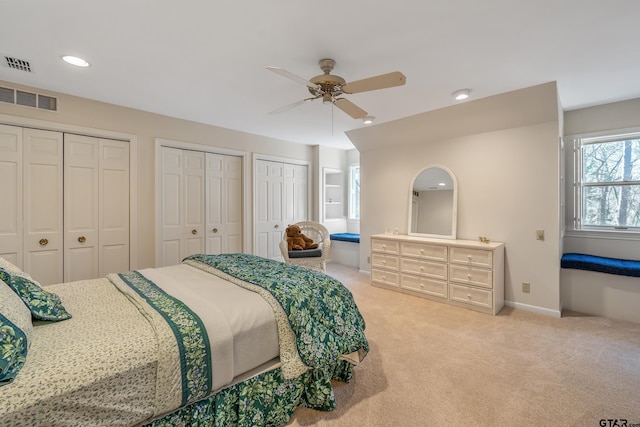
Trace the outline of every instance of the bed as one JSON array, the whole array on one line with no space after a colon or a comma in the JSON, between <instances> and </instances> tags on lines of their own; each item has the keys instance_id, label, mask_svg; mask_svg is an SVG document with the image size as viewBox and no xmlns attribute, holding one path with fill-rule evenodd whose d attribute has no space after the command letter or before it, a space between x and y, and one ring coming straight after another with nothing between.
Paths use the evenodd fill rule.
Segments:
<instances>
[{"instance_id":1,"label":"bed","mask_svg":"<svg viewBox=\"0 0 640 427\"><path fill-rule=\"evenodd\" d=\"M369 349L364 332L365 323L349 291L339 281L319 272L246 254L198 255L189 256L180 265L115 274L99 279L28 288L20 288L32 279L7 263L0 265L0 352L0 371L0 420L4 426L192 426L197 425L242 426L277 426L286 424L298 405L326 411L335 407L331 380L351 381L354 367L363 360Z\"/></svg>"}]
</instances>

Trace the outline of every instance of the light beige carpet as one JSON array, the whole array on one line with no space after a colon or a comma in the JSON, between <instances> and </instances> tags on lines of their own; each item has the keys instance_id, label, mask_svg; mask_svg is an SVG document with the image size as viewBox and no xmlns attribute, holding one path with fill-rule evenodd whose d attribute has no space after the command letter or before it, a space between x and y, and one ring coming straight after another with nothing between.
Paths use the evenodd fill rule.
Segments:
<instances>
[{"instance_id":1,"label":"light beige carpet","mask_svg":"<svg viewBox=\"0 0 640 427\"><path fill-rule=\"evenodd\" d=\"M358 273L355 268L330 263L328 273L342 281L352 292L367 324L366 333L372 350L357 368L350 384L334 382L337 406L333 412L321 412L299 407L288 426L600 426L600 419L626 419L629 424L640 423L640 325L574 313L565 314L559 319L505 307L496 317L370 286L368 275Z\"/></svg>"}]
</instances>

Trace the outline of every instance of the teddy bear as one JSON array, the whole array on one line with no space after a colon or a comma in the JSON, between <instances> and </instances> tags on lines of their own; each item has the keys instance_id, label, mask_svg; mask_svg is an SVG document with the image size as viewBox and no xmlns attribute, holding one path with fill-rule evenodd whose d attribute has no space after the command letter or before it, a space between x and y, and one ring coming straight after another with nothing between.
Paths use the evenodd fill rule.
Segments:
<instances>
[{"instance_id":1,"label":"teddy bear","mask_svg":"<svg viewBox=\"0 0 640 427\"><path fill-rule=\"evenodd\" d=\"M295 250L299 250L312 249L318 248L318 244L313 242L313 240L302 233L300 227L295 225L291 225L286 228L287 242L289 251Z\"/></svg>"}]
</instances>

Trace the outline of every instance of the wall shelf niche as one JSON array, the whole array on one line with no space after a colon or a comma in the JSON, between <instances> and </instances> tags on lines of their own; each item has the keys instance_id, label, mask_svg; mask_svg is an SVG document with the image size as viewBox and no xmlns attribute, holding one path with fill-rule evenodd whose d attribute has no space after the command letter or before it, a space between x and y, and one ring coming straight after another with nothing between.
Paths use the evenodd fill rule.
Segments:
<instances>
[{"instance_id":1,"label":"wall shelf niche","mask_svg":"<svg viewBox=\"0 0 640 427\"><path fill-rule=\"evenodd\" d=\"M323 211L324 221L336 220L345 218L344 207L344 174L341 169L323 168Z\"/></svg>"}]
</instances>

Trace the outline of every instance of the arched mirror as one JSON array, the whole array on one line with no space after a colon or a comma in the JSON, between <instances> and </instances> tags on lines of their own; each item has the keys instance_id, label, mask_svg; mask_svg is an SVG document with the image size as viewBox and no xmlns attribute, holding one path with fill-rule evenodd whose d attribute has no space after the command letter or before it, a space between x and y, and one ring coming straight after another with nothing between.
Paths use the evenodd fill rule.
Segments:
<instances>
[{"instance_id":1,"label":"arched mirror","mask_svg":"<svg viewBox=\"0 0 640 427\"><path fill-rule=\"evenodd\" d=\"M434 165L424 169L417 174L410 186L409 207L409 218L408 227L410 235L415 235L448 239L456 239L457 211L457 182L454 174L444 166Z\"/></svg>"}]
</instances>

